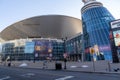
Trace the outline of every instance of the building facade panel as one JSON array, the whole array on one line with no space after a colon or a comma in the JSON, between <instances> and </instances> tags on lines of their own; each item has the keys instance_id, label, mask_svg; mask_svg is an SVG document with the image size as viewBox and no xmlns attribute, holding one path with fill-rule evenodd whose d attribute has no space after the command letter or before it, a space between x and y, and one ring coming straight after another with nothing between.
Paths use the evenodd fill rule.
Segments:
<instances>
[{"instance_id":1,"label":"building facade panel","mask_svg":"<svg viewBox=\"0 0 120 80\"><path fill-rule=\"evenodd\" d=\"M47 60L45 59L50 58L54 60L61 60L63 59L64 47L64 42L62 40L54 39L48 39L42 38L44 39L24 39L18 40L20 39L16 40L7 41L4 43L2 43L2 48L3 60L6 60L9 56L9 60ZM20 43L18 43L22 41L21 40L25 42Z\"/></svg>"}]
</instances>

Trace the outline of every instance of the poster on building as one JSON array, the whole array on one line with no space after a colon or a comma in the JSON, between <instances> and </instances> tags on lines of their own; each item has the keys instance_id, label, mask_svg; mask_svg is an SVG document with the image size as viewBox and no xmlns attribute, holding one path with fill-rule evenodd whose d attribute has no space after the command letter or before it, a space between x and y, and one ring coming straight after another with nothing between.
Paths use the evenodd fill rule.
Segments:
<instances>
[{"instance_id":1,"label":"poster on building","mask_svg":"<svg viewBox=\"0 0 120 80\"><path fill-rule=\"evenodd\" d=\"M118 31L113 31L114 38L115 44L115 46L120 46L120 30L116 30Z\"/></svg>"},{"instance_id":2,"label":"poster on building","mask_svg":"<svg viewBox=\"0 0 120 80\"><path fill-rule=\"evenodd\" d=\"M34 40L35 44L35 53L37 53L41 56L44 56L51 53L53 48L52 47L52 42L48 40Z\"/></svg>"},{"instance_id":3,"label":"poster on building","mask_svg":"<svg viewBox=\"0 0 120 80\"><path fill-rule=\"evenodd\" d=\"M35 43L33 42L26 42L25 44L25 48L24 53L34 53L34 47Z\"/></svg>"},{"instance_id":4,"label":"poster on building","mask_svg":"<svg viewBox=\"0 0 120 80\"><path fill-rule=\"evenodd\" d=\"M116 30L118 31L113 31L114 38L120 38L120 30Z\"/></svg>"},{"instance_id":5,"label":"poster on building","mask_svg":"<svg viewBox=\"0 0 120 80\"><path fill-rule=\"evenodd\" d=\"M120 47L120 38L114 38L115 42L115 46L116 46Z\"/></svg>"}]
</instances>

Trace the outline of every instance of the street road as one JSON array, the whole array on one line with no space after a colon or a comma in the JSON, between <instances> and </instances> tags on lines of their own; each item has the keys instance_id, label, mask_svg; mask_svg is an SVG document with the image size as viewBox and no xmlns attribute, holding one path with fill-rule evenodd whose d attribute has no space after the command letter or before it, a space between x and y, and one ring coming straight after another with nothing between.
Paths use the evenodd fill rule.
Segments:
<instances>
[{"instance_id":1,"label":"street road","mask_svg":"<svg viewBox=\"0 0 120 80\"><path fill-rule=\"evenodd\" d=\"M56 70L47 70L33 69L17 68L10 67L6 67L0 66L0 80L119 80L120 78L119 74L103 74L89 73L73 72L68 71Z\"/></svg>"}]
</instances>

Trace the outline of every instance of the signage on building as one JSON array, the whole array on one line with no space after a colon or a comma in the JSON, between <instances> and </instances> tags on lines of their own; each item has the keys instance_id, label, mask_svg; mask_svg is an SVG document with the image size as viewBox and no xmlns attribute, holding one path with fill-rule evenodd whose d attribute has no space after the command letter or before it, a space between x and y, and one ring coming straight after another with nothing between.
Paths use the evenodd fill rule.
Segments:
<instances>
[{"instance_id":1,"label":"signage on building","mask_svg":"<svg viewBox=\"0 0 120 80\"><path fill-rule=\"evenodd\" d=\"M120 30L116 30L118 31L113 31L114 40L115 42L115 46L120 46Z\"/></svg>"},{"instance_id":2,"label":"signage on building","mask_svg":"<svg viewBox=\"0 0 120 80\"><path fill-rule=\"evenodd\" d=\"M114 21L113 21L109 24L111 24L111 28L113 29L116 28L120 28L120 20L116 20Z\"/></svg>"},{"instance_id":3,"label":"signage on building","mask_svg":"<svg viewBox=\"0 0 120 80\"><path fill-rule=\"evenodd\" d=\"M120 19L118 20L112 21L111 24L112 31L114 39L115 45L115 46L119 47L120 45L120 28L119 30L120 26Z\"/></svg>"}]
</instances>

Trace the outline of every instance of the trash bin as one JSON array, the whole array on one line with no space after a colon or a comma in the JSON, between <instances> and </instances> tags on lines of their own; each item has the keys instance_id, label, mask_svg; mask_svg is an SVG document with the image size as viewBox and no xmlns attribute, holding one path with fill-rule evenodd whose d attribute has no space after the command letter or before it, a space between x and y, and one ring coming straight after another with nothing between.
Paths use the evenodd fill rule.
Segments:
<instances>
[{"instance_id":1,"label":"trash bin","mask_svg":"<svg viewBox=\"0 0 120 80\"><path fill-rule=\"evenodd\" d=\"M11 65L11 63L8 63L8 67L12 66Z\"/></svg>"},{"instance_id":2,"label":"trash bin","mask_svg":"<svg viewBox=\"0 0 120 80\"><path fill-rule=\"evenodd\" d=\"M60 63L55 63L55 69L57 70L61 70L62 68L62 64Z\"/></svg>"}]
</instances>

